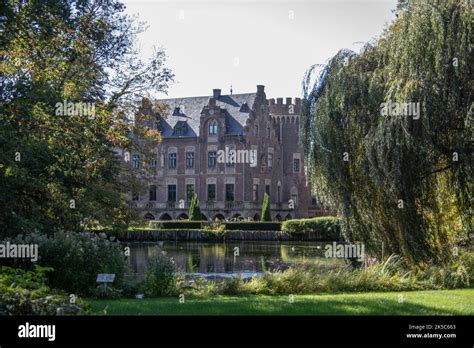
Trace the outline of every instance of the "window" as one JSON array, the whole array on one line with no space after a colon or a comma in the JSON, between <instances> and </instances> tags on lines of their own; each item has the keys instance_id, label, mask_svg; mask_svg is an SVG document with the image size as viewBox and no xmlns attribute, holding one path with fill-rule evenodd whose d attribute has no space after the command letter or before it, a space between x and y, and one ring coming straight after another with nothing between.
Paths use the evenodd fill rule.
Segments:
<instances>
[{"instance_id":1,"label":"window","mask_svg":"<svg viewBox=\"0 0 474 348\"><path fill-rule=\"evenodd\" d=\"M258 125L255 125L255 133L257 137L259 134L259 129Z\"/></svg>"},{"instance_id":2,"label":"window","mask_svg":"<svg viewBox=\"0 0 474 348\"><path fill-rule=\"evenodd\" d=\"M298 204L298 198L297 194L292 194L291 196L291 200L293 201L295 206L299 205Z\"/></svg>"},{"instance_id":3,"label":"window","mask_svg":"<svg viewBox=\"0 0 474 348\"><path fill-rule=\"evenodd\" d=\"M234 201L234 184L227 184L225 185L226 193L226 201Z\"/></svg>"},{"instance_id":4,"label":"window","mask_svg":"<svg viewBox=\"0 0 474 348\"><path fill-rule=\"evenodd\" d=\"M236 158L236 150L230 150L228 154L227 156L226 154L226 167L233 167L235 166Z\"/></svg>"},{"instance_id":5,"label":"window","mask_svg":"<svg viewBox=\"0 0 474 348\"><path fill-rule=\"evenodd\" d=\"M138 201L139 199L139 194L137 192L133 192L132 195L132 200L134 201Z\"/></svg>"},{"instance_id":6,"label":"window","mask_svg":"<svg viewBox=\"0 0 474 348\"><path fill-rule=\"evenodd\" d=\"M265 187L265 191L269 196L270 194L270 185L266 185Z\"/></svg>"},{"instance_id":7,"label":"window","mask_svg":"<svg viewBox=\"0 0 474 348\"><path fill-rule=\"evenodd\" d=\"M253 200L254 202L258 202L258 192L259 186L258 184L254 184L253 187Z\"/></svg>"},{"instance_id":8,"label":"window","mask_svg":"<svg viewBox=\"0 0 474 348\"><path fill-rule=\"evenodd\" d=\"M216 151L212 151L208 152L208 166L209 168L213 168L216 167L217 153Z\"/></svg>"},{"instance_id":9,"label":"window","mask_svg":"<svg viewBox=\"0 0 474 348\"><path fill-rule=\"evenodd\" d=\"M186 135L187 131L187 125L186 121L181 121L177 122L174 128L173 135L178 136L182 136Z\"/></svg>"},{"instance_id":10,"label":"window","mask_svg":"<svg viewBox=\"0 0 474 348\"><path fill-rule=\"evenodd\" d=\"M270 153L268 155L268 167L273 167L273 155L274 154Z\"/></svg>"},{"instance_id":11,"label":"window","mask_svg":"<svg viewBox=\"0 0 474 348\"><path fill-rule=\"evenodd\" d=\"M151 159L149 162L149 167L154 169L155 168L157 167L157 160L155 159Z\"/></svg>"},{"instance_id":12,"label":"window","mask_svg":"<svg viewBox=\"0 0 474 348\"><path fill-rule=\"evenodd\" d=\"M281 201L281 187L279 184L277 187L277 202L280 203Z\"/></svg>"},{"instance_id":13,"label":"window","mask_svg":"<svg viewBox=\"0 0 474 348\"><path fill-rule=\"evenodd\" d=\"M168 201L171 202L175 202L176 200L176 185L168 185Z\"/></svg>"},{"instance_id":14,"label":"window","mask_svg":"<svg viewBox=\"0 0 474 348\"><path fill-rule=\"evenodd\" d=\"M132 167L136 169L140 168L140 155L138 154L136 154L132 156Z\"/></svg>"},{"instance_id":15,"label":"window","mask_svg":"<svg viewBox=\"0 0 474 348\"><path fill-rule=\"evenodd\" d=\"M295 172L299 172L300 170L300 160L296 158L293 161L293 171Z\"/></svg>"},{"instance_id":16,"label":"window","mask_svg":"<svg viewBox=\"0 0 474 348\"><path fill-rule=\"evenodd\" d=\"M170 169L174 169L176 168L177 160L177 154L175 153L169 153L169 167Z\"/></svg>"},{"instance_id":17,"label":"window","mask_svg":"<svg viewBox=\"0 0 474 348\"><path fill-rule=\"evenodd\" d=\"M187 152L186 155L186 168L193 168L194 166L194 152Z\"/></svg>"},{"instance_id":18,"label":"window","mask_svg":"<svg viewBox=\"0 0 474 348\"><path fill-rule=\"evenodd\" d=\"M214 120L209 123L209 136L216 136L217 134L217 121Z\"/></svg>"},{"instance_id":19,"label":"window","mask_svg":"<svg viewBox=\"0 0 474 348\"><path fill-rule=\"evenodd\" d=\"M267 138L270 138L271 132L271 131L270 127L267 127Z\"/></svg>"},{"instance_id":20,"label":"window","mask_svg":"<svg viewBox=\"0 0 474 348\"><path fill-rule=\"evenodd\" d=\"M157 189L156 185L150 185L149 190L149 201L156 201L157 197Z\"/></svg>"},{"instance_id":21,"label":"window","mask_svg":"<svg viewBox=\"0 0 474 348\"><path fill-rule=\"evenodd\" d=\"M187 184L186 187L186 194L187 202L190 202L194 195L194 184Z\"/></svg>"},{"instance_id":22,"label":"window","mask_svg":"<svg viewBox=\"0 0 474 348\"><path fill-rule=\"evenodd\" d=\"M207 187L207 197L208 201L212 202L216 200L216 184L208 184Z\"/></svg>"}]
</instances>

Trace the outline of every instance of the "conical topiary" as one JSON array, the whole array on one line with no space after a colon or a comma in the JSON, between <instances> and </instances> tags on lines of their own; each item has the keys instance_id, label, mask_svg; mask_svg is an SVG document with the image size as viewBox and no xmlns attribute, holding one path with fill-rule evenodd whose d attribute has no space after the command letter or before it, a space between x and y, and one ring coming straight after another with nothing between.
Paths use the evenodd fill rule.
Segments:
<instances>
[{"instance_id":1,"label":"conical topiary","mask_svg":"<svg viewBox=\"0 0 474 348\"><path fill-rule=\"evenodd\" d=\"M272 221L271 217L270 206L270 199L269 195L265 192L262 208L261 215L261 221L263 222L268 221Z\"/></svg>"},{"instance_id":2,"label":"conical topiary","mask_svg":"<svg viewBox=\"0 0 474 348\"><path fill-rule=\"evenodd\" d=\"M194 194L193 198L192 198L189 210L189 220L192 221L198 221L202 220L201 209L200 211L199 201L196 194Z\"/></svg>"}]
</instances>

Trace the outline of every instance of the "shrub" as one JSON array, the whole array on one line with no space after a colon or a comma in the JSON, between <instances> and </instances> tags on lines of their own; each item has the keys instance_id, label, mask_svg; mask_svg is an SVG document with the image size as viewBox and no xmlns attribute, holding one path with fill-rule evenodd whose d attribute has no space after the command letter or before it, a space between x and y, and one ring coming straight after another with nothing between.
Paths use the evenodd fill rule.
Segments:
<instances>
[{"instance_id":1,"label":"shrub","mask_svg":"<svg viewBox=\"0 0 474 348\"><path fill-rule=\"evenodd\" d=\"M145 272L145 281L144 286L146 295L151 297L170 296L176 295L178 291L178 279L176 273L176 268L172 260L167 257L163 254L157 254L148 260Z\"/></svg>"},{"instance_id":2,"label":"shrub","mask_svg":"<svg viewBox=\"0 0 474 348\"><path fill-rule=\"evenodd\" d=\"M271 216L270 207L270 203L269 196L265 191L263 202L261 214L261 221L263 222L267 222L272 221Z\"/></svg>"},{"instance_id":3,"label":"shrub","mask_svg":"<svg viewBox=\"0 0 474 348\"><path fill-rule=\"evenodd\" d=\"M192 197L191 204L189 210L189 221L198 221L202 220L202 216L199 204L199 202L198 198L196 194L194 194L193 199Z\"/></svg>"},{"instance_id":4,"label":"shrub","mask_svg":"<svg viewBox=\"0 0 474 348\"><path fill-rule=\"evenodd\" d=\"M220 284L220 289L219 287L220 292L224 295L243 295L250 294L250 290L246 285L246 284L243 279L239 276L235 276L230 279L227 279Z\"/></svg>"},{"instance_id":5,"label":"shrub","mask_svg":"<svg viewBox=\"0 0 474 348\"><path fill-rule=\"evenodd\" d=\"M333 217L317 217L319 218L305 219L299 219L289 220L282 223L282 231L291 234L311 233L315 233L319 234L321 240L338 240L341 238L340 219Z\"/></svg>"},{"instance_id":6,"label":"shrub","mask_svg":"<svg viewBox=\"0 0 474 348\"><path fill-rule=\"evenodd\" d=\"M101 298L116 299L122 297L123 291L120 289L115 288L104 284L100 284L96 286L96 288L91 292L91 296L97 298Z\"/></svg>"},{"instance_id":7,"label":"shrub","mask_svg":"<svg viewBox=\"0 0 474 348\"><path fill-rule=\"evenodd\" d=\"M27 271L8 267L0 267L0 315L59 315L83 315L89 313L89 306L78 298L71 304L69 296L60 292L51 290L46 284L46 278L45 274L53 270L50 268L46 268L35 265L34 270Z\"/></svg>"},{"instance_id":8,"label":"shrub","mask_svg":"<svg viewBox=\"0 0 474 348\"><path fill-rule=\"evenodd\" d=\"M225 222L225 229L228 230L261 231L280 231L281 227L281 222L247 222Z\"/></svg>"},{"instance_id":9,"label":"shrub","mask_svg":"<svg viewBox=\"0 0 474 348\"><path fill-rule=\"evenodd\" d=\"M127 280L125 280L122 285L122 296L125 297L130 298L134 298L138 294L143 294L144 292L144 281L139 281L131 279Z\"/></svg>"},{"instance_id":10,"label":"shrub","mask_svg":"<svg viewBox=\"0 0 474 348\"><path fill-rule=\"evenodd\" d=\"M39 234L33 234L18 238L25 240L26 243L34 243L39 245L39 258L38 263L41 265L51 267L55 270L48 275L48 284L53 287L59 288L75 294L89 295L95 292L97 274L102 273L113 273L116 275L114 283L108 286L117 287L121 285L126 265L125 257L120 243L108 239L104 236L90 233L81 233L59 232L50 237Z\"/></svg>"}]
</instances>

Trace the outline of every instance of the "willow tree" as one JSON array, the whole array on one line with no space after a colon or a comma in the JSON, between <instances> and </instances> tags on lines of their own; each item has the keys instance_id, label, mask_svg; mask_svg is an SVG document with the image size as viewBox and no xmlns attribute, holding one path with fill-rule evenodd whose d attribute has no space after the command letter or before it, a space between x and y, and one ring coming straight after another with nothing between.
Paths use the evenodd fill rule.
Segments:
<instances>
[{"instance_id":1,"label":"willow tree","mask_svg":"<svg viewBox=\"0 0 474 348\"><path fill-rule=\"evenodd\" d=\"M322 200L334 207L343 219L343 232L348 240L364 242L371 253L380 256L384 252L402 254L408 263L433 261L439 263L447 262L453 254L453 249L472 227L472 214L470 210L472 171L472 109L474 55L470 52L473 39L472 22L473 16L470 1L400 1L397 10L397 18L374 44L367 44L359 55L343 49L324 67L313 85L309 84L311 70L305 81L306 101L303 114L305 125L304 143L307 155L308 173Z\"/></svg>"}]
</instances>

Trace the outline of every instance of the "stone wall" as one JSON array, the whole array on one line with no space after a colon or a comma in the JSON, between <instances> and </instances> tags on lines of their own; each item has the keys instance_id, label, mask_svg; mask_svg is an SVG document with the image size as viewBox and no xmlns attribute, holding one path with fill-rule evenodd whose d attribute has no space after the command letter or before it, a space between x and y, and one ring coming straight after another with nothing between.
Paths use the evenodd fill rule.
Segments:
<instances>
[{"instance_id":1,"label":"stone wall","mask_svg":"<svg viewBox=\"0 0 474 348\"><path fill-rule=\"evenodd\" d=\"M144 241L142 242L169 240L184 241L219 241L232 240L255 241L323 241L325 240L320 233L314 232L310 232L293 235L280 231L227 231L224 233L216 233L211 231L201 230L133 230L131 231L126 231L117 236L120 241L129 242L135 242ZM109 237L113 235L108 233Z\"/></svg>"}]
</instances>

